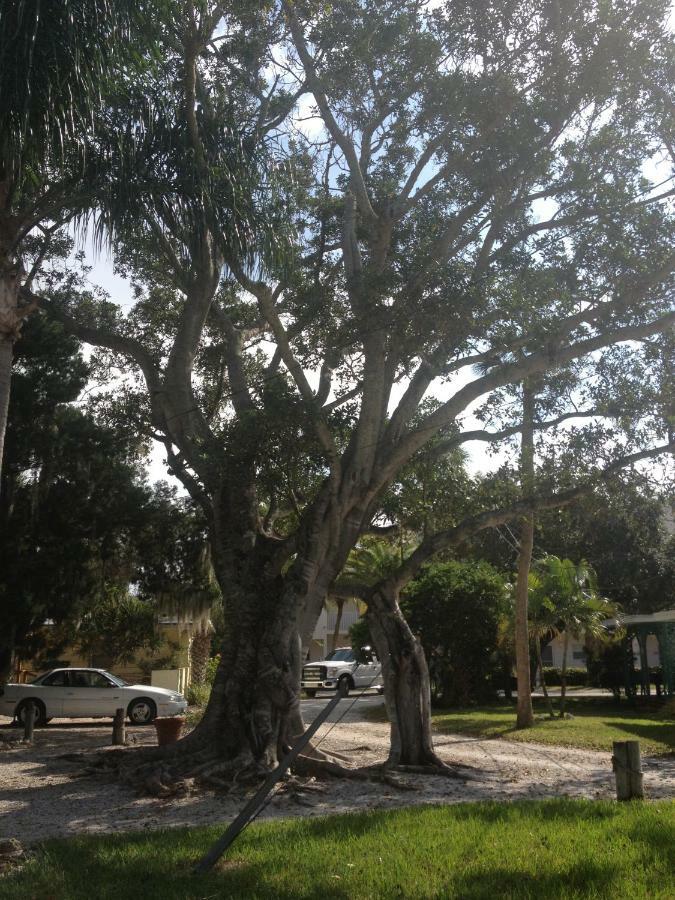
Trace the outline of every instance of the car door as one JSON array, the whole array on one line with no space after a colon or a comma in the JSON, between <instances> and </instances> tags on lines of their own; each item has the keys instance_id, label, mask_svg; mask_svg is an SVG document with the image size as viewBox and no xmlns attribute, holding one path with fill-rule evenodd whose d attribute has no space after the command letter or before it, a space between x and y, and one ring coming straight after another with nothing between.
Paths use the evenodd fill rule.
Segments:
<instances>
[{"instance_id":1,"label":"car door","mask_svg":"<svg viewBox=\"0 0 675 900\"><path fill-rule=\"evenodd\" d=\"M69 671L69 686L66 690L63 715L76 718L103 716L114 716L116 710L122 700L122 690L101 673L94 670L74 670Z\"/></svg>"},{"instance_id":2,"label":"car door","mask_svg":"<svg viewBox=\"0 0 675 900\"><path fill-rule=\"evenodd\" d=\"M61 716L63 712L64 695L67 688L68 679L66 670L58 670L46 676L35 690L35 695L39 697L45 705L45 713L47 718L52 718Z\"/></svg>"},{"instance_id":3,"label":"car door","mask_svg":"<svg viewBox=\"0 0 675 900\"><path fill-rule=\"evenodd\" d=\"M358 685L364 688L374 687L378 681L377 677L380 673L381 667L374 654L370 651L363 651L363 660L359 666L359 676Z\"/></svg>"}]
</instances>

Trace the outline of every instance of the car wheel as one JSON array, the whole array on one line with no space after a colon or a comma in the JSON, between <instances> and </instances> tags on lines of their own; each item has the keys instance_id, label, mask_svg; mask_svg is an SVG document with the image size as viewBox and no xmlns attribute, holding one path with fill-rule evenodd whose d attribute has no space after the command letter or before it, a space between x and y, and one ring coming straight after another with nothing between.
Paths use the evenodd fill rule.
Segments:
<instances>
[{"instance_id":1,"label":"car wheel","mask_svg":"<svg viewBox=\"0 0 675 900\"><path fill-rule=\"evenodd\" d=\"M148 725L153 721L157 714L156 705L152 700L145 698L140 698L133 701L129 706L127 712L131 723L135 725Z\"/></svg>"},{"instance_id":2,"label":"car wheel","mask_svg":"<svg viewBox=\"0 0 675 900\"><path fill-rule=\"evenodd\" d=\"M41 727L47 723L46 711L44 704L39 700L35 699L31 702L35 703L36 715L34 722L34 726ZM22 701L17 708L15 714L18 721L22 726L25 725L27 709L28 709L28 701Z\"/></svg>"},{"instance_id":3,"label":"car wheel","mask_svg":"<svg viewBox=\"0 0 675 900\"><path fill-rule=\"evenodd\" d=\"M351 688L353 688L353 683L348 675L342 675L338 680L338 692L342 692L343 696L348 696Z\"/></svg>"},{"instance_id":4,"label":"car wheel","mask_svg":"<svg viewBox=\"0 0 675 900\"><path fill-rule=\"evenodd\" d=\"M304 692L308 698L313 698L316 696L317 690L315 689L306 689L305 687Z\"/></svg>"},{"instance_id":5,"label":"car wheel","mask_svg":"<svg viewBox=\"0 0 675 900\"><path fill-rule=\"evenodd\" d=\"M376 689L377 693L380 695L384 694L384 687L382 686L378 686Z\"/></svg>"}]
</instances>

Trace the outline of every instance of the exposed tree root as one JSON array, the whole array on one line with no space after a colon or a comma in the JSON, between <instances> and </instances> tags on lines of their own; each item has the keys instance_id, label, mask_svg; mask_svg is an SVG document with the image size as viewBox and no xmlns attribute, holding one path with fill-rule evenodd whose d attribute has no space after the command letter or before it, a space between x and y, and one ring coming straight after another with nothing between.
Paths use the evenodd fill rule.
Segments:
<instances>
[{"instance_id":1,"label":"exposed tree root","mask_svg":"<svg viewBox=\"0 0 675 900\"><path fill-rule=\"evenodd\" d=\"M163 798L169 798L187 793L201 787L228 793L244 786L255 785L269 775L270 767L254 757L249 749L230 759L223 755L223 747L210 742L192 740L188 737L175 744L161 747L115 748L93 755L85 753L63 754L60 758L83 764L81 775L102 774L115 775L122 782L132 786L140 794ZM470 767L448 765L434 754L425 765L401 765L391 758L383 764L354 767L349 765L349 757L341 753L327 752L310 745L294 762L292 775L287 775L276 793L286 793L296 802L307 805L301 795L303 791L319 790L315 779L336 778L384 783L399 790L417 790L418 786L397 776L402 775L438 775L465 780L475 777L467 771Z\"/></svg>"}]
</instances>

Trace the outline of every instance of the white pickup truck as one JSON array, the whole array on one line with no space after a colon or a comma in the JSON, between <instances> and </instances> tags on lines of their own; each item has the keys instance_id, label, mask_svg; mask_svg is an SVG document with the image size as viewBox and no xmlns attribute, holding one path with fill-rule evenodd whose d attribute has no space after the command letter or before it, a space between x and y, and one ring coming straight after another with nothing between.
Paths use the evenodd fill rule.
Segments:
<instances>
[{"instance_id":1,"label":"white pickup truck","mask_svg":"<svg viewBox=\"0 0 675 900\"><path fill-rule=\"evenodd\" d=\"M335 690L343 686L343 692L346 696L350 690L371 688L376 689L379 693L383 693L382 666L370 647L362 648L358 659L351 646L334 649L325 659L307 664L303 667L301 685L306 695L313 698L318 690Z\"/></svg>"}]
</instances>

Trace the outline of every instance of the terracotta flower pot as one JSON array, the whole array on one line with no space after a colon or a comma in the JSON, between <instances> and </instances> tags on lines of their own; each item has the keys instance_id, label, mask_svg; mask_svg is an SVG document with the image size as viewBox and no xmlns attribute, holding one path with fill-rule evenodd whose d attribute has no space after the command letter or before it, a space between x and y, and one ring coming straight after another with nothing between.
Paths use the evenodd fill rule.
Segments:
<instances>
[{"instance_id":1,"label":"terracotta flower pot","mask_svg":"<svg viewBox=\"0 0 675 900\"><path fill-rule=\"evenodd\" d=\"M164 745L174 743L179 739L182 729L187 719L183 716L171 716L169 717L159 717L154 719L153 723L157 733L157 739L158 745Z\"/></svg>"}]
</instances>

